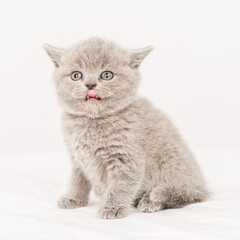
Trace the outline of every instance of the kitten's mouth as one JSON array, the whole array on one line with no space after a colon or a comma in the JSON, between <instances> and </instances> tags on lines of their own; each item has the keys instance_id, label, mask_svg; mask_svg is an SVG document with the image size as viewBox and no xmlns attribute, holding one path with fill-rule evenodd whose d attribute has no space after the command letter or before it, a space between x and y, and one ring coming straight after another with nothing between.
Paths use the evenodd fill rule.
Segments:
<instances>
[{"instance_id":1,"label":"kitten's mouth","mask_svg":"<svg viewBox=\"0 0 240 240\"><path fill-rule=\"evenodd\" d=\"M86 97L86 101L91 99L100 100L102 99L98 96L98 94L93 90L89 90Z\"/></svg>"}]
</instances>

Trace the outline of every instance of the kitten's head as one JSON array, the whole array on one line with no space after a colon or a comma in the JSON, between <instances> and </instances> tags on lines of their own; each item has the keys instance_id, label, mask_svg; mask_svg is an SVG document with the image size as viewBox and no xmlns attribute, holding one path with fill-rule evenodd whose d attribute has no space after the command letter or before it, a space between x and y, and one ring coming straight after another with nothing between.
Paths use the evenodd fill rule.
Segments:
<instances>
[{"instance_id":1,"label":"kitten's head","mask_svg":"<svg viewBox=\"0 0 240 240\"><path fill-rule=\"evenodd\" d=\"M96 118L106 116L123 109L134 101L136 94L139 81L139 66L144 58L148 55L153 48L147 47L142 49L126 50L111 42L96 38L89 39L78 43L72 47L67 49L58 48L45 44L44 47L55 65L54 80L56 87L59 100L64 110L69 113L77 115L84 115L92 118Z\"/></svg>"}]
</instances>

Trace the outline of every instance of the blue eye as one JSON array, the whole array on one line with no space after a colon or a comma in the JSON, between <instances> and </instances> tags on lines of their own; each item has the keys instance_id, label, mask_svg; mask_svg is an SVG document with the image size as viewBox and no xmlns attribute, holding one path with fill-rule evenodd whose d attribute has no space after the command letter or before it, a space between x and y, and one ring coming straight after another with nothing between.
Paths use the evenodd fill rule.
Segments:
<instances>
[{"instance_id":1,"label":"blue eye","mask_svg":"<svg viewBox=\"0 0 240 240\"><path fill-rule=\"evenodd\" d=\"M105 71L103 72L102 72L100 76L103 80L107 80L107 81L112 79L114 76L115 75L111 72L109 71Z\"/></svg>"},{"instance_id":2,"label":"blue eye","mask_svg":"<svg viewBox=\"0 0 240 240\"><path fill-rule=\"evenodd\" d=\"M78 81L79 80L83 78L81 77L83 77L81 72L73 72L71 75L71 79L74 81Z\"/></svg>"}]
</instances>

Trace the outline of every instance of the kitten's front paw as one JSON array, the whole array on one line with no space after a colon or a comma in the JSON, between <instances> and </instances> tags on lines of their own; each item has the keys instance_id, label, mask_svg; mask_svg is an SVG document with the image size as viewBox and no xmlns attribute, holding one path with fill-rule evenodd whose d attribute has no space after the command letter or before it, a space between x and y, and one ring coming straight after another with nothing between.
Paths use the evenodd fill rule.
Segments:
<instances>
[{"instance_id":1,"label":"kitten's front paw","mask_svg":"<svg viewBox=\"0 0 240 240\"><path fill-rule=\"evenodd\" d=\"M88 202L87 200L85 201L78 199L73 199L63 196L58 200L58 206L59 208L68 209L72 209L80 207L82 207L86 206Z\"/></svg>"},{"instance_id":2,"label":"kitten's front paw","mask_svg":"<svg viewBox=\"0 0 240 240\"><path fill-rule=\"evenodd\" d=\"M99 217L103 219L112 219L123 218L125 217L127 212L127 208L126 207L112 206L104 206L103 208L102 206L98 212Z\"/></svg>"}]
</instances>

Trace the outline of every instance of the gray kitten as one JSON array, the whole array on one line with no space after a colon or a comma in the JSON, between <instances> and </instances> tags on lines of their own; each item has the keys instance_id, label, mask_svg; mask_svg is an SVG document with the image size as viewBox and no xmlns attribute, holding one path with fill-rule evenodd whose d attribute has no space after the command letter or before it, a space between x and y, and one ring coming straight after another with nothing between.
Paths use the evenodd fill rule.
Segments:
<instances>
[{"instance_id":1,"label":"gray kitten","mask_svg":"<svg viewBox=\"0 0 240 240\"><path fill-rule=\"evenodd\" d=\"M59 101L63 110L63 128L66 144L71 155L72 169L71 179L68 191L58 202L59 208L76 208L88 205L90 191L92 187L96 194L101 197L103 201L98 213L101 218L120 218L125 217L131 205L136 206L141 212L154 212L162 209L183 207L188 204L203 201L207 196L207 191L198 165L193 156L175 128L165 114L155 108L146 100L137 96L137 89L140 79L139 66L145 57L152 51L152 47L147 47L142 49L126 50L111 42L96 38L91 38L67 49L57 48L46 44L43 46L56 66L53 77Z\"/></svg>"}]
</instances>

